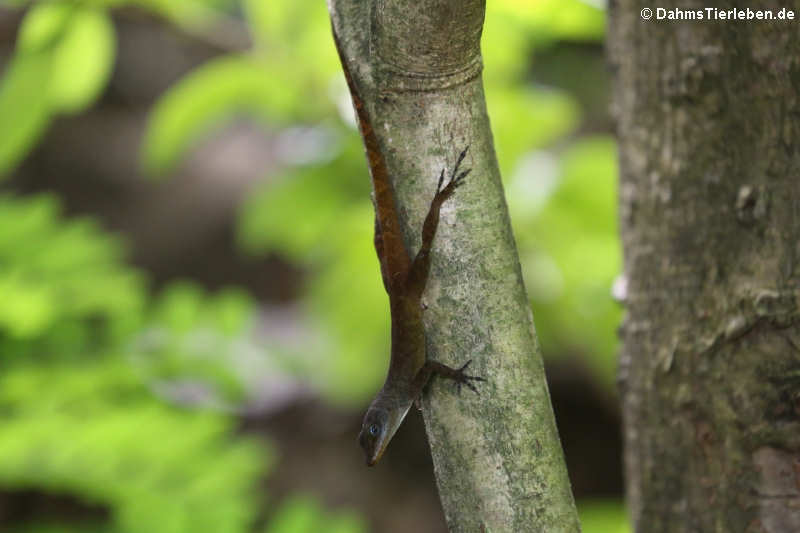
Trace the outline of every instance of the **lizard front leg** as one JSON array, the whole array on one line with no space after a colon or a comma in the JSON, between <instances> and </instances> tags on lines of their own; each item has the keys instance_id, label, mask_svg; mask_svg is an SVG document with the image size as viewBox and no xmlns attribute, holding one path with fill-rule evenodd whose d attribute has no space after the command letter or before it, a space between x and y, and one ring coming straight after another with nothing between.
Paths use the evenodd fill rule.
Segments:
<instances>
[{"instance_id":1,"label":"lizard front leg","mask_svg":"<svg viewBox=\"0 0 800 533\"><path fill-rule=\"evenodd\" d=\"M423 225L421 246L412 263L406 286L406 296L420 300L427 281L430 264L430 251L438 225L440 208L446 200L450 198L457 188L463 184L465 177L472 171L469 169L459 172L459 168L466 155L469 147L466 147L459 155L450 176L448 183L443 187L445 172L443 168L438 181L436 192ZM467 375L464 371L470 365L471 359L459 368L453 368L435 361L427 360L424 365L416 374L413 385L415 402L419 408L420 396L425 386L434 375L455 381L460 394L462 384L466 386L477 394L478 392L472 381L486 381L482 377Z\"/></svg>"},{"instance_id":2,"label":"lizard front leg","mask_svg":"<svg viewBox=\"0 0 800 533\"><path fill-rule=\"evenodd\" d=\"M459 168L469 149L468 145L460 154L450 176L448 183L442 188L446 170L442 169L437 185L437 189L424 222L422 232L422 243L411 265L405 287L405 294L410 297L420 299L425 288L428 276L430 264L430 251L438 226L440 209L444 202L451 197L455 190L463 184L465 178L472 170L468 169L459 173Z\"/></svg>"}]
</instances>

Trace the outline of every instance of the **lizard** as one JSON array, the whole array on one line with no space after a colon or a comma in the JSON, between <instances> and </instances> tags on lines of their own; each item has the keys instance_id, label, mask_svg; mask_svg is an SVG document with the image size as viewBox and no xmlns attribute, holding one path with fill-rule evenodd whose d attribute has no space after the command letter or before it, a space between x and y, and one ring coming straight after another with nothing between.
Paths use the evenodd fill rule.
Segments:
<instances>
[{"instance_id":1,"label":"lizard","mask_svg":"<svg viewBox=\"0 0 800 533\"><path fill-rule=\"evenodd\" d=\"M403 241L394 193L385 159L365 105L352 78L342 47L334 30L334 38L350 93L358 124L364 142L368 165L372 180L375 211L374 245L378 256L383 284L389 297L391 318L391 345L389 369L384 384L366 411L358 439L368 466L374 466L383 455L389 443L413 404L418 404L423 390L431 378L436 375L455 381L460 394L462 384L478 393L472 381L486 381L482 377L467 375L465 371L471 363L471 359L457 369L427 358L422 298L429 272L431 249L438 225L440 208L464 182L472 169L458 171L470 146L460 152L446 184L444 182L446 171L442 169L433 198L423 224L420 248L412 258Z\"/></svg>"}]
</instances>

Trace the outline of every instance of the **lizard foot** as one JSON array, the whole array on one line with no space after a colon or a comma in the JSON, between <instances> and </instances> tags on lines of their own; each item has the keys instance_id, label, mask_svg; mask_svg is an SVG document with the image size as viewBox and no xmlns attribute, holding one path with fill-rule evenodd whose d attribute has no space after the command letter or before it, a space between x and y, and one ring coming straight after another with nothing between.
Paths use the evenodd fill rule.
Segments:
<instances>
[{"instance_id":1,"label":"lizard foot","mask_svg":"<svg viewBox=\"0 0 800 533\"><path fill-rule=\"evenodd\" d=\"M471 381L486 381L484 377L468 375L464 373L467 367L471 364L472 360L470 360L457 369L450 369L452 373L446 377L455 381L457 386L457 390L460 395L462 386L463 384L476 394L479 394L478 390Z\"/></svg>"},{"instance_id":2,"label":"lizard foot","mask_svg":"<svg viewBox=\"0 0 800 533\"><path fill-rule=\"evenodd\" d=\"M441 203L448 199L458 187L462 185L466 176L470 173L472 169L468 169L459 173L458 170L470 146L467 146L460 154L454 167L449 177L448 184L442 187L446 170L443 167L438 181L437 188L436 199Z\"/></svg>"}]
</instances>

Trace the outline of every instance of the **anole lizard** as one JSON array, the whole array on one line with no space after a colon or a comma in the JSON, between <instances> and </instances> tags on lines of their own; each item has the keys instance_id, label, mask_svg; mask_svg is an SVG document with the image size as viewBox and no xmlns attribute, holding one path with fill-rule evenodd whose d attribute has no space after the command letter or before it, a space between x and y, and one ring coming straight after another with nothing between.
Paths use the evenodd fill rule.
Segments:
<instances>
[{"instance_id":1,"label":"anole lizard","mask_svg":"<svg viewBox=\"0 0 800 533\"><path fill-rule=\"evenodd\" d=\"M334 31L334 36L366 149L368 164L373 182L376 217L374 243L379 260L383 282L389 297L391 316L391 354L388 374L385 382L366 412L358 440L365 453L367 465L372 466L378 462L410 408L419 398L426 384L434 374L453 380L458 384L459 393L462 385L478 392L470 381L485 381L481 378L463 373L471 361L456 369L427 359L425 333L422 317L422 298L429 272L431 248L438 224L440 208L464 182L471 169L458 172L468 147L460 153L447 183L444 187L445 169L441 171L436 191L423 224L421 247L413 259L403 243L393 190L389 179L387 165L363 101L351 76L343 50Z\"/></svg>"}]
</instances>

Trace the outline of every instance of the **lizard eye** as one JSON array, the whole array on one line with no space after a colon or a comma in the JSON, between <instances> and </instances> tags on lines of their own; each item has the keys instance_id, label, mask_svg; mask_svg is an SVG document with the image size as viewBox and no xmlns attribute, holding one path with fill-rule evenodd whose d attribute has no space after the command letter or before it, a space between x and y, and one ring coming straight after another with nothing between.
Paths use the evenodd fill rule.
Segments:
<instances>
[{"instance_id":1,"label":"lizard eye","mask_svg":"<svg viewBox=\"0 0 800 533\"><path fill-rule=\"evenodd\" d=\"M379 434L380 428L378 424L371 424L368 429L369 433L373 436L377 436Z\"/></svg>"}]
</instances>

